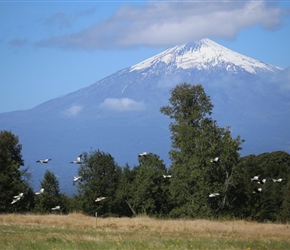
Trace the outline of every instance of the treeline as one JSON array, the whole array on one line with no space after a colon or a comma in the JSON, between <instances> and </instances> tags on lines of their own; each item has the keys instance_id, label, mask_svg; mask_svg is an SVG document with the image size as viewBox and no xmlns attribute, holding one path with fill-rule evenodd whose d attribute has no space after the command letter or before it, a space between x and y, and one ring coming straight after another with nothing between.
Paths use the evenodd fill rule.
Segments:
<instances>
[{"instance_id":1,"label":"treeline","mask_svg":"<svg viewBox=\"0 0 290 250\"><path fill-rule=\"evenodd\" d=\"M183 82L172 89L168 106L161 107L160 112L172 118L169 127L171 132L172 148L169 154L172 162L171 166L167 169L162 159L152 151L141 155L137 166L119 166L111 154L98 150L83 153L82 162L79 166L78 175L82 178L76 183L78 191L77 195L70 197L60 193L58 181L52 172L47 170L41 182L44 193L36 195L29 185L29 171L20 169L24 164L21 154L21 145L18 141L18 137L7 131L0 131L0 212L26 212L45 213L56 212L67 213L76 211L94 216L96 212L101 216L134 216L142 214L163 218L224 218L247 219L261 221L275 221L286 222L290 220L290 189L289 178L290 156L287 152L279 151L241 157L239 153L243 141L239 136L233 139L229 127L221 128L211 116L213 105L201 85L192 85ZM16 203L11 204L15 196L21 193L25 193ZM60 209L52 210L58 206Z\"/></svg>"}]
</instances>

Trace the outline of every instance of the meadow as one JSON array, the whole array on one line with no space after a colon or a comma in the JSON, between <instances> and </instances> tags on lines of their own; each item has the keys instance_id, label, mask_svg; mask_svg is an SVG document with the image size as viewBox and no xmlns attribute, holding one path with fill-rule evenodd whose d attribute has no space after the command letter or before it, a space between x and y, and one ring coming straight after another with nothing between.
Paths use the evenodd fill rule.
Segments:
<instances>
[{"instance_id":1,"label":"meadow","mask_svg":"<svg viewBox=\"0 0 290 250\"><path fill-rule=\"evenodd\" d=\"M98 218L86 216L82 214L74 213L75 214L63 215L52 214L46 215L22 214L4 214L0 215L0 249L38 249L60 250L67 249L156 249L160 250L165 249L264 249L290 249L290 226L286 224L260 223L238 220L228 221L206 220L194 219L196 220L165 220L146 217L124 218Z\"/></svg>"}]
</instances>

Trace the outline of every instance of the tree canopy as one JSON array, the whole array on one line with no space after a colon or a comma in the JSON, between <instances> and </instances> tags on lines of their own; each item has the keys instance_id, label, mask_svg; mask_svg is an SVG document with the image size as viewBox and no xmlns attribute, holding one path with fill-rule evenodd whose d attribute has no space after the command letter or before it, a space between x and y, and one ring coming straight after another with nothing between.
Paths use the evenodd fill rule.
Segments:
<instances>
[{"instance_id":1,"label":"tree canopy","mask_svg":"<svg viewBox=\"0 0 290 250\"><path fill-rule=\"evenodd\" d=\"M170 190L176 208L171 211L172 216L178 216L201 217L213 215L229 203L230 191L234 185L235 171L240 156L238 152L241 148L241 141L240 136L233 140L229 128L220 128L211 116L213 107L210 98L205 92L201 85L192 85L185 83L181 83L171 90L171 96L169 100L170 105L161 107L160 111L171 118L170 128L172 143L172 148L170 155L172 161L172 165L170 170L174 176ZM220 195L214 199L209 199L210 193L219 193Z\"/></svg>"},{"instance_id":2,"label":"tree canopy","mask_svg":"<svg viewBox=\"0 0 290 250\"><path fill-rule=\"evenodd\" d=\"M119 205L116 199L116 191L120 180L121 172L121 168L117 164L114 159L110 154L98 150L96 151L92 151L89 153L83 153L83 162L78 171L79 176L82 176L82 181L78 187L79 192L83 210L86 214L93 215L97 212L101 215L105 216L114 215L118 214ZM105 197L105 199L100 201L96 201L96 199L101 197Z\"/></svg>"},{"instance_id":3,"label":"tree canopy","mask_svg":"<svg viewBox=\"0 0 290 250\"><path fill-rule=\"evenodd\" d=\"M42 194L36 196L35 199L35 207L34 212L47 213L52 212L52 208L57 207L55 206L60 206L60 210L57 210L57 212L67 212L67 197L64 195L60 193L59 181L58 180L54 174L54 173L49 170L46 170L43 178L40 182L40 187L44 190Z\"/></svg>"},{"instance_id":4,"label":"tree canopy","mask_svg":"<svg viewBox=\"0 0 290 250\"><path fill-rule=\"evenodd\" d=\"M0 131L0 192L0 212L10 211L14 211L29 210L31 203L31 190L27 181L23 178L28 169L21 169L22 166L24 166L24 161L21 154L22 146L19 142L19 138L9 131ZM11 204L14 196L18 196L21 192L24 195L15 203Z\"/></svg>"}]
</instances>

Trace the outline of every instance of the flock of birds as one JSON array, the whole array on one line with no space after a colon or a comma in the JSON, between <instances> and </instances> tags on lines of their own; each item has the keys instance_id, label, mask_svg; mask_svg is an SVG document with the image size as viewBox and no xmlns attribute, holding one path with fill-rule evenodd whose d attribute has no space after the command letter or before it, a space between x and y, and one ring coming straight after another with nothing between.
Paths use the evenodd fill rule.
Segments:
<instances>
[{"instance_id":1,"label":"flock of birds","mask_svg":"<svg viewBox=\"0 0 290 250\"><path fill-rule=\"evenodd\" d=\"M261 175L257 175L252 178L250 178L250 180L262 185L266 183L267 179L265 178L261 179L260 176ZM262 190L264 190L260 187L255 187L252 192L253 193L257 194L262 193ZM218 164L220 160L220 158L218 157L216 157L212 159L209 162ZM276 179L272 178L271 180L275 183L280 183L284 180L282 178L278 178ZM222 195L219 193L212 193L208 195L210 196L208 197L212 198Z\"/></svg>"},{"instance_id":2,"label":"flock of birds","mask_svg":"<svg viewBox=\"0 0 290 250\"><path fill-rule=\"evenodd\" d=\"M212 163L218 164L220 159L219 157L216 157L212 159L209 161ZM148 156L149 154L150 156L150 153L144 152L138 155L139 158ZM221 193L212 193L208 195L210 196L208 197L213 198L221 195L219 194ZM171 178L174 176L169 174L167 175L163 175L163 178Z\"/></svg>"},{"instance_id":3,"label":"flock of birds","mask_svg":"<svg viewBox=\"0 0 290 250\"><path fill-rule=\"evenodd\" d=\"M262 179L261 180L260 175L257 175L252 178L250 178L250 180L262 185L266 183L267 179L266 178ZM15 196L14 196L12 201L11 204L15 204L16 203L22 199L25 193L21 193ZM82 154L81 154L74 160L69 163L72 163L77 164L81 164L82 162ZM46 159L36 160L37 163L46 164L53 159L48 158ZM74 186L76 182L81 181L82 181L83 177L81 176L74 176L73 180L73 184ZM214 158L209 161L212 163L218 164L220 160L219 156ZM139 158L144 157L148 157L146 156L151 155L151 153L143 152L138 155ZM262 189L261 187L257 187L253 189L253 193L262 193ZM212 198L217 197L221 195L221 194L216 192L214 193L209 194L209 197ZM270 179L275 183L280 183L284 180L282 178L274 179ZM60 206L56 206L50 209L54 211L58 211L62 210ZM105 197L97 197L94 202L99 202L107 198ZM43 187L37 193L36 191L35 195L41 195L44 191ZM163 175L163 178L170 178L174 175Z\"/></svg>"},{"instance_id":4,"label":"flock of birds","mask_svg":"<svg viewBox=\"0 0 290 250\"><path fill-rule=\"evenodd\" d=\"M12 201L11 204L14 204L18 202L24 197L24 193L20 193L20 194L14 196ZM82 162L82 154L75 158L77 159L70 162L70 163L79 164L83 163ZM73 184L74 186L76 182L84 180L82 176L74 176L73 179ZM46 159L37 160L36 163L46 164L53 159L48 158ZM57 206L51 208L52 211L61 211L61 206L57 205ZM42 188L37 192L35 192L35 195L40 195L44 193L45 189L43 188ZM99 202L107 198L105 197L97 197L95 200L95 202Z\"/></svg>"},{"instance_id":5,"label":"flock of birds","mask_svg":"<svg viewBox=\"0 0 290 250\"><path fill-rule=\"evenodd\" d=\"M260 175L257 175L255 176L249 180L256 182L256 183L261 185L265 184L267 180L266 178L262 179L261 180ZM262 193L263 189L261 187L257 187L253 189L253 193ZM273 181L275 183L280 183L284 180L281 178L276 179L272 178L271 181Z\"/></svg>"},{"instance_id":6,"label":"flock of birds","mask_svg":"<svg viewBox=\"0 0 290 250\"><path fill-rule=\"evenodd\" d=\"M36 163L46 164L53 159L48 158L46 159L37 160ZM76 158L77 159L70 162L71 163L77 164L81 164L81 162L82 154L81 154Z\"/></svg>"},{"instance_id":7,"label":"flock of birds","mask_svg":"<svg viewBox=\"0 0 290 250\"><path fill-rule=\"evenodd\" d=\"M24 193L20 193L20 194L14 196L12 201L11 204L14 204L18 202L24 197ZM77 159L70 162L70 163L79 164L83 163L82 162L82 154L75 158ZM49 158L46 158L48 159L41 159L36 161L36 163L46 164L53 159ZM74 186L76 182L81 181L82 181L82 177L80 176L74 176L73 180L73 184ZM44 193L44 188L42 188L37 192L35 192L35 195L40 195ZM61 207L60 206L56 206L52 208L51 209L51 210L56 211L60 211L61 209ZM97 198L96 201L99 201L100 198ZM105 197L100 197L103 198Z\"/></svg>"},{"instance_id":8,"label":"flock of birds","mask_svg":"<svg viewBox=\"0 0 290 250\"><path fill-rule=\"evenodd\" d=\"M13 200L12 200L11 204L14 204L21 200L24 196L24 193L21 192L21 193L15 196L13 196ZM44 191L44 189L42 188L37 192L36 191L35 195L39 195L43 193Z\"/></svg>"}]
</instances>

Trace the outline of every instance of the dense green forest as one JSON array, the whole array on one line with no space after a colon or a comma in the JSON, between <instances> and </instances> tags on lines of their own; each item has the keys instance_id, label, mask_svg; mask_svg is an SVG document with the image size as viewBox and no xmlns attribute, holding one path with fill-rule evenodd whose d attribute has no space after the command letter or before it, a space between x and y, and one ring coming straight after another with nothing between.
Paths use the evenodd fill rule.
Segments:
<instances>
[{"instance_id":1,"label":"dense green forest","mask_svg":"<svg viewBox=\"0 0 290 250\"><path fill-rule=\"evenodd\" d=\"M129 217L144 214L155 217L164 218L210 218L243 219L262 221L273 221L286 222L290 220L290 187L289 180L290 155L284 151L267 152L257 155L239 156L243 141L240 136L232 138L230 127L220 128L216 121L212 119L213 104L201 85L192 85L185 83L181 83L171 90L171 95L168 106L161 107L160 112L171 119L170 127L172 146L170 152L171 165L168 169L161 158L153 152L145 152L138 157L138 166L119 166L112 155L99 149L82 153L82 161L78 169L78 174L81 178L75 182L79 193L70 198L60 192L58 180L52 172L46 171L41 182L43 193L35 194L29 184L29 169L23 169L24 161L21 154L22 146L19 142L19 138L10 131L0 131L0 212L66 213L79 212L94 216L97 210L99 216Z\"/></svg>"}]
</instances>

